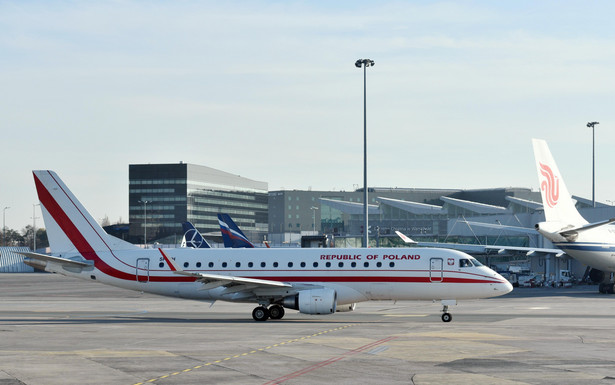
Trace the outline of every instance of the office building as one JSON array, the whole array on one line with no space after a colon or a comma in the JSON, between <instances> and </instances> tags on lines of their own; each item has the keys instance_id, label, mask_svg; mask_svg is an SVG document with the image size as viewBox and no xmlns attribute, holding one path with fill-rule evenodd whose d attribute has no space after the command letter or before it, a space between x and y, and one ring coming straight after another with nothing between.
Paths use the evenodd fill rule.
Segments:
<instances>
[{"instance_id":1,"label":"office building","mask_svg":"<svg viewBox=\"0 0 615 385\"><path fill-rule=\"evenodd\" d=\"M255 243L262 242L267 234L268 218L268 186L266 182L257 181L208 167L179 162L175 164L135 164L129 166L129 201L130 241L137 243L144 243L158 242L162 244L178 244L183 236L181 222L189 221L204 234L215 232L219 237L218 213L228 213L249 237Z\"/></svg>"}]
</instances>

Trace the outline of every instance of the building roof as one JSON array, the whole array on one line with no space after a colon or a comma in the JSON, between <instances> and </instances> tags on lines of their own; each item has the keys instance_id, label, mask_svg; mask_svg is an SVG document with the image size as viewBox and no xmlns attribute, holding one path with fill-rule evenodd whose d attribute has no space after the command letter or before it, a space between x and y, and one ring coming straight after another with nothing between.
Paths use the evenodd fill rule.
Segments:
<instances>
[{"instance_id":1,"label":"building roof","mask_svg":"<svg viewBox=\"0 0 615 385\"><path fill-rule=\"evenodd\" d=\"M449 204L480 214L499 214L508 213L509 211L507 208L499 206L490 205L482 203L474 202L452 198L443 196L439 198Z\"/></svg>"},{"instance_id":2,"label":"building roof","mask_svg":"<svg viewBox=\"0 0 615 385\"><path fill-rule=\"evenodd\" d=\"M364 203L349 202L330 199L324 198L318 198L322 203L326 205L341 211L347 214L364 214ZM381 209L376 205L368 204L368 214L381 214Z\"/></svg>"},{"instance_id":3,"label":"building roof","mask_svg":"<svg viewBox=\"0 0 615 385\"><path fill-rule=\"evenodd\" d=\"M449 211L441 206L440 206L408 201L382 197L378 197L377 200L383 204L397 208L404 211L419 215L431 215L429 214L446 215Z\"/></svg>"},{"instance_id":4,"label":"building roof","mask_svg":"<svg viewBox=\"0 0 615 385\"><path fill-rule=\"evenodd\" d=\"M524 207L534 210L539 210L543 209L543 206L541 202L537 202L524 199L515 197L507 196L505 198L506 200Z\"/></svg>"}]
</instances>

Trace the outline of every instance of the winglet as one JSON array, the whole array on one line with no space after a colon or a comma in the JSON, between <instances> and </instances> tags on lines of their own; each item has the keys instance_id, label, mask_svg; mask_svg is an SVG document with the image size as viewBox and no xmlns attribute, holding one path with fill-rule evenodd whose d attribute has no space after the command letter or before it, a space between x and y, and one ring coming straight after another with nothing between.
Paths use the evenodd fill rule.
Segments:
<instances>
[{"instance_id":1,"label":"winglet","mask_svg":"<svg viewBox=\"0 0 615 385\"><path fill-rule=\"evenodd\" d=\"M406 243L412 244L416 244L417 242L414 241L410 238L404 234L399 231L395 231L396 234Z\"/></svg>"}]
</instances>

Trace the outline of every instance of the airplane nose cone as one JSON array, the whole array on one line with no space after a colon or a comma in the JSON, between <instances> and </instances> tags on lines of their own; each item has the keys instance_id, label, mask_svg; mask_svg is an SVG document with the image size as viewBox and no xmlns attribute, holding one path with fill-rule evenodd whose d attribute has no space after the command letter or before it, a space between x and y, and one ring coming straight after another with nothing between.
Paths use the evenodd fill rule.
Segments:
<instances>
[{"instance_id":1,"label":"airplane nose cone","mask_svg":"<svg viewBox=\"0 0 615 385\"><path fill-rule=\"evenodd\" d=\"M513 290L513 286L512 285L509 281L505 280L506 281L502 284L503 288L502 291L506 294L512 291Z\"/></svg>"}]
</instances>

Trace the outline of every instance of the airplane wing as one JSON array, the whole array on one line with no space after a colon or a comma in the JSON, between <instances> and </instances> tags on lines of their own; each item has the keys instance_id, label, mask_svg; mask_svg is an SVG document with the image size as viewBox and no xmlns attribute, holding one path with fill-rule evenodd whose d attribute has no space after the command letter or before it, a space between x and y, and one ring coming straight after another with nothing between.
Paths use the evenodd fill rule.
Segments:
<instances>
[{"instance_id":1,"label":"airplane wing","mask_svg":"<svg viewBox=\"0 0 615 385\"><path fill-rule=\"evenodd\" d=\"M228 286L247 285L246 288L254 289L255 288L273 288L292 287L291 284L278 281L249 278L224 275L199 273L193 272L186 272L178 266L176 261L171 258L161 249L158 249L174 274L195 277L200 282L204 284L203 290L211 289L220 286Z\"/></svg>"},{"instance_id":2,"label":"airplane wing","mask_svg":"<svg viewBox=\"0 0 615 385\"><path fill-rule=\"evenodd\" d=\"M490 251L495 251L499 254L509 251L521 252L525 252L528 257L536 254L552 254L559 258L566 254L561 249L553 248L521 247L515 246L493 245L467 244L451 243L429 242L417 242L417 245L421 247L429 247L448 248L462 251L470 253L487 253Z\"/></svg>"}]
</instances>

